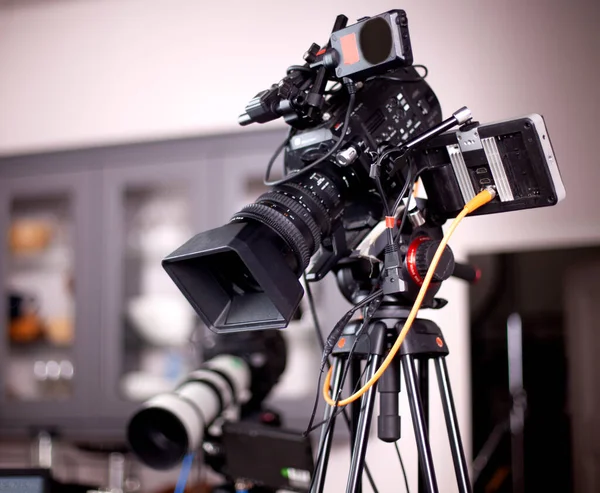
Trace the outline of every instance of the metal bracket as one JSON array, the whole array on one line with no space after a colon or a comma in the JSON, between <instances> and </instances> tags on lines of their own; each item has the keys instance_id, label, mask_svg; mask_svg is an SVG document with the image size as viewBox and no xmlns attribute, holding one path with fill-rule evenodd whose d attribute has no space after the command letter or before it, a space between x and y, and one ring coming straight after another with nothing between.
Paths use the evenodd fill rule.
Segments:
<instances>
[{"instance_id":1,"label":"metal bracket","mask_svg":"<svg viewBox=\"0 0 600 493\"><path fill-rule=\"evenodd\" d=\"M475 192L461 151L459 145L454 144L446 146L449 157L465 204L475 196Z\"/></svg>"},{"instance_id":2,"label":"metal bracket","mask_svg":"<svg viewBox=\"0 0 600 493\"><path fill-rule=\"evenodd\" d=\"M483 148L481 140L479 136L478 127L476 126L466 130L459 129L456 134L461 152L468 152L474 150L479 150Z\"/></svg>"},{"instance_id":3,"label":"metal bracket","mask_svg":"<svg viewBox=\"0 0 600 493\"><path fill-rule=\"evenodd\" d=\"M478 150L483 150L487 161L490 167L490 171L497 189L499 198L502 202L513 201L514 197L501 156L494 137L481 139L479 133L477 124L466 124L456 132L458 145L447 146L448 153L458 181L465 204L476 195L462 154L468 152Z\"/></svg>"},{"instance_id":4,"label":"metal bracket","mask_svg":"<svg viewBox=\"0 0 600 493\"><path fill-rule=\"evenodd\" d=\"M506 173L505 167L502 161L499 149L498 149L495 137L484 138L482 142L483 146L498 193L499 197L502 202L511 201L515 199Z\"/></svg>"}]
</instances>

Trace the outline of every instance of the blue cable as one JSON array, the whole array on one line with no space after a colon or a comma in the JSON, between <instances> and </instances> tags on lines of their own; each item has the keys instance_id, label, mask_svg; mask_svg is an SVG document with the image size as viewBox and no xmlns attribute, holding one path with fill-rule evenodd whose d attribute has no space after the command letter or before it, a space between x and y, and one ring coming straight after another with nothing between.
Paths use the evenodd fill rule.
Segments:
<instances>
[{"instance_id":1,"label":"blue cable","mask_svg":"<svg viewBox=\"0 0 600 493\"><path fill-rule=\"evenodd\" d=\"M180 473L174 493L184 493L188 477L193 464L194 453L188 453L184 458L182 463L182 467Z\"/></svg>"}]
</instances>

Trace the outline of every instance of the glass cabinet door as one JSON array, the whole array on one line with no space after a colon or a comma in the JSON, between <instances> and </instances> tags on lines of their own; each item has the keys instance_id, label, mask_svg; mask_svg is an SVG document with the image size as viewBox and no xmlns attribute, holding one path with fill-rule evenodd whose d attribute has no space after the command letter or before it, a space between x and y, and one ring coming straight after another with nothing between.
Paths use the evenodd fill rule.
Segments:
<instances>
[{"instance_id":1,"label":"glass cabinet door","mask_svg":"<svg viewBox=\"0 0 600 493\"><path fill-rule=\"evenodd\" d=\"M58 192L30 197L13 196L9 203L8 265L6 283L8 306L8 330L9 354L6 384L6 395L9 400L33 400L62 399L70 397L73 391L72 382L74 375L72 352L75 336L75 309L73 272L74 264L73 233L73 212L68 194Z\"/></svg>"},{"instance_id":2,"label":"glass cabinet door","mask_svg":"<svg viewBox=\"0 0 600 493\"><path fill-rule=\"evenodd\" d=\"M320 348L309 306L307 296L305 295L287 328L281 331L287 346L287 358L286 369L280 380L269 396L269 400L276 408L284 410L288 424L302 424L310 412L320 365ZM250 153L236 156L232 155L223 160L222 167L224 187L221 198L222 202L221 219L225 221L246 205L253 202L270 188L263 183L265 167L272 153L268 145L263 152ZM326 302L323 286L312 282L311 287L318 312L323 312ZM282 177L282 162L281 157L274 164L271 180Z\"/></svg>"},{"instance_id":3,"label":"glass cabinet door","mask_svg":"<svg viewBox=\"0 0 600 493\"><path fill-rule=\"evenodd\" d=\"M86 229L89 209L88 178L83 172L3 179L0 188L0 223L3 252L0 256L0 277L2 281L2 316L0 324L3 340L0 344L1 386L2 410L0 414L3 418L26 419L30 422L40 423L54 413L67 417L74 417L80 409L76 404L83 403L82 380L89 373L93 358L82 362L81 349L83 331L93 329L93 323L85 313L84 301L87 296L84 278L85 262L81 255L90 239Z\"/></svg>"},{"instance_id":4,"label":"glass cabinet door","mask_svg":"<svg viewBox=\"0 0 600 493\"><path fill-rule=\"evenodd\" d=\"M108 210L106 231L113 232L105 246L108 250L107 260L106 305L103 329L109 335L103 356L104 375L114 402L141 402L161 392L171 391L188 373L199 366L199 356L194 340L198 333L199 319L187 301L162 268L161 260L186 241L205 224L204 216L210 207L203 192L202 168L198 164L174 166L144 166L137 169L128 168L107 170L105 183L106 203Z\"/></svg>"}]
</instances>

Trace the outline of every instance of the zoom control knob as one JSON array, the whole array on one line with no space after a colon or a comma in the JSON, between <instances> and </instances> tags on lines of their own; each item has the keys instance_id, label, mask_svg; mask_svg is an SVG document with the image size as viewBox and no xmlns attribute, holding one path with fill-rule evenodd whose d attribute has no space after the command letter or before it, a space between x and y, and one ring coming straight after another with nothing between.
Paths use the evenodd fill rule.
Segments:
<instances>
[{"instance_id":1,"label":"zoom control knob","mask_svg":"<svg viewBox=\"0 0 600 493\"><path fill-rule=\"evenodd\" d=\"M418 285L422 285L437 250L441 242L438 240L433 240L425 236L421 236L412 241L407 252L406 259L406 264L407 270L411 277ZM448 246L446 246L439 261L431 282L438 283L450 278L454 270L454 257L452 252Z\"/></svg>"}]
</instances>

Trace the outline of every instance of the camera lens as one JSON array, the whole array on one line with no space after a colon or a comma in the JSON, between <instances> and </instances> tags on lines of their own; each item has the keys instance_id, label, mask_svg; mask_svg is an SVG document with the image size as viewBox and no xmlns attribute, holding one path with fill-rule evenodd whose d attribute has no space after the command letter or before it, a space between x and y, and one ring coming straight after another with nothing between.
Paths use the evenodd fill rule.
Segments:
<instances>
[{"instance_id":1,"label":"camera lens","mask_svg":"<svg viewBox=\"0 0 600 493\"><path fill-rule=\"evenodd\" d=\"M128 427L128 440L140 460L147 465L156 469L167 469L175 465L182 460L189 447L189 441L188 432L184 423L178 415L167 409L156 407L152 407L141 410L131 420ZM193 414L191 419L197 419Z\"/></svg>"},{"instance_id":2,"label":"camera lens","mask_svg":"<svg viewBox=\"0 0 600 493\"><path fill-rule=\"evenodd\" d=\"M189 374L187 379L172 392L158 395L143 404L129 421L127 436L131 448L141 461L155 469L168 469L181 461L186 453L195 450L201 445L206 428L233 403L242 404L249 398L248 392L251 382L251 368L243 359L230 355L223 354L207 361L197 370ZM271 365L264 365L270 369L278 368ZM274 373L272 378L280 375Z\"/></svg>"},{"instance_id":3,"label":"camera lens","mask_svg":"<svg viewBox=\"0 0 600 493\"><path fill-rule=\"evenodd\" d=\"M326 169L298 175L271 189L233 216L228 224L197 235L163 260L163 266L208 326L216 332L232 332L286 327L296 311L304 291L298 280L325 238L331 237L341 221L342 212L361 190L359 177L352 167L339 168L334 166Z\"/></svg>"},{"instance_id":4,"label":"camera lens","mask_svg":"<svg viewBox=\"0 0 600 493\"><path fill-rule=\"evenodd\" d=\"M310 259L321 244L322 238L327 236L331 231L333 221L341 214L342 208L340 188L336 183L336 179L319 172L314 172L309 175L299 176L297 179L276 187L259 197L256 202L246 206L232 218L232 222L252 220L259 222L267 226L279 235L293 253L296 260L295 271L299 274L308 266Z\"/></svg>"}]
</instances>

